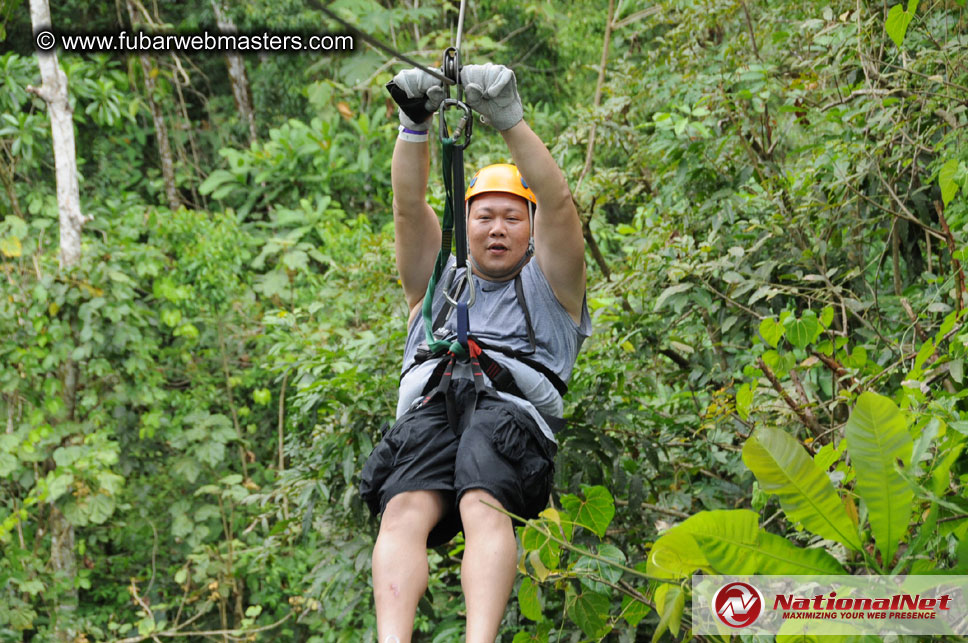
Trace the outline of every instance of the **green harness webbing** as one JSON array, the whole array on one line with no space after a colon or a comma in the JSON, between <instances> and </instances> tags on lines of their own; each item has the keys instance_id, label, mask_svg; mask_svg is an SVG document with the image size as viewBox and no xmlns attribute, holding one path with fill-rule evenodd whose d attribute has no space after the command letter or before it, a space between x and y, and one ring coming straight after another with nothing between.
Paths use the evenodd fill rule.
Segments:
<instances>
[{"instance_id":1,"label":"green harness webbing","mask_svg":"<svg viewBox=\"0 0 968 643\"><path fill-rule=\"evenodd\" d=\"M442 155L442 172L445 191L444 213L441 228L441 244L423 301L422 312L428 349L434 353L449 353L462 358L468 356L467 342L468 322L467 310L474 302L473 278L467 266L467 246L464 196L464 166L463 151L470 142L473 116L469 107L460 100L444 99L440 109L440 135ZM432 314L434 293L446 269L453 245L456 262L448 280L442 285L448 296L456 269L465 268L464 279L471 285L469 302L451 302L449 296L444 304L453 303L458 311L458 337L452 341L438 339L434 333ZM443 110L451 106L464 110L464 115L451 137L448 133Z\"/></svg>"},{"instance_id":2,"label":"green harness webbing","mask_svg":"<svg viewBox=\"0 0 968 643\"><path fill-rule=\"evenodd\" d=\"M445 137L442 141L443 174L445 190L445 202L442 226L442 234L441 247L438 253L432 274L428 284L422 307L426 338L429 350L435 353L440 352L450 352L460 356L466 356L466 349L456 338L453 342L437 339L433 332L432 308L435 289L447 265L451 252L454 228L453 179L454 139ZM464 241L466 248L466 237Z\"/></svg>"}]
</instances>

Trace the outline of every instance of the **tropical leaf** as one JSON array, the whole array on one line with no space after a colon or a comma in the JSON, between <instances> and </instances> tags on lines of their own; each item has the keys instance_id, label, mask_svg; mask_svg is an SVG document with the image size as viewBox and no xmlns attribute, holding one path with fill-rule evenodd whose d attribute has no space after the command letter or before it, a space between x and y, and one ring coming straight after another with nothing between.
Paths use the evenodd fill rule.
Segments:
<instances>
[{"instance_id":1,"label":"tropical leaf","mask_svg":"<svg viewBox=\"0 0 968 643\"><path fill-rule=\"evenodd\" d=\"M572 494L565 495L561 499L561 505L575 518L574 523L595 532L600 538L604 536L607 528L615 514L614 500L610 492L604 486L596 486L582 485L582 490L585 497L585 501Z\"/></svg>"},{"instance_id":2,"label":"tropical leaf","mask_svg":"<svg viewBox=\"0 0 968 643\"><path fill-rule=\"evenodd\" d=\"M685 592L681 586L672 584L661 584L655 592L655 602L657 611L661 617L653 635L651 642L655 643L667 629L674 635L678 635L685 603Z\"/></svg>"},{"instance_id":3,"label":"tropical leaf","mask_svg":"<svg viewBox=\"0 0 968 643\"><path fill-rule=\"evenodd\" d=\"M679 579L688 577L698 569L708 572L739 574L755 574L755 561L745 560L738 554L742 551L735 545L742 543L752 545L756 541L758 514L748 510L718 510L700 512L674 527L664 534L654 543L647 562L647 574L658 578Z\"/></svg>"},{"instance_id":4,"label":"tropical leaf","mask_svg":"<svg viewBox=\"0 0 968 643\"><path fill-rule=\"evenodd\" d=\"M854 550L860 550L861 543L856 530L829 479L794 438L779 429L763 427L747 440L743 449L743 461L755 475L765 493L775 494L779 497L782 507L790 521L803 523L804 527L825 538L840 542Z\"/></svg>"},{"instance_id":5,"label":"tropical leaf","mask_svg":"<svg viewBox=\"0 0 968 643\"><path fill-rule=\"evenodd\" d=\"M784 330L785 335L788 341L796 348L804 348L809 344L815 340L822 330L822 328L814 312L807 310L799 320L792 317L788 318Z\"/></svg>"},{"instance_id":6,"label":"tropical leaf","mask_svg":"<svg viewBox=\"0 0 968 643\"><path fill-rule=\"evenodd\" d=\"M538 585L531 578L525 577L522 581L518 593L518 601L521 613L525 617L533 621L541 621L543 618L540 595Z\"/></svg>"},{"instance_id":7,"label":"tropical leaf","mask_svg":"<svg viewBox=\"0 0 968 643\"><path fill-rule=\"evenodd\" d=\"M743 575L756 573L759 562L758 556L749 554L755 550L758 527L758 514L749 510L723 510L719 511L705 511L695 515L680 526L688 530L711 567L718 574Z\"/></svg>"},{"instance_id":8,"label":"tropical leaf","mask_svg":"<svg viewBox=\"0 0 968 643\"><path fill-rule=\"evenodd\" d=\"M769 533L757 527L757 514L748 510L701 512L673 530L688 532L695 542L708 567L716 573L729 575L770 574L794 575L799 574L841 574L845 571L834 558L821 549L801 549L780 536ZM660 551L667 545L660 539L652 549L660 548L659 560L671 560ZM678 570L682 578L696 571L687 568L693 561Z\"/></svg>"},{"instance_id":9,"label":"tropical leaf","mask_svg":"<svg viewBox=\"0 0 968 643\"><path fill-rule=\"evenodd\" d=\"M713 572L709 562L693 537L680 525L668 531L655 542L648 557L646 571L648 575L656 578L677 579L685 578L700 569L709 573Z\"/></svg>"},{"instance_id":10,"label":"tropical leaf","mask_svg":"<svg viewBox=\"0 0 968 643\"><path fill-rule=\"evenodd\" d=\"M908 5L905 11L900 3L892 7L888 14L885 25L885 30L898 47L900 48L904 39L907 29L915 14L918 4L918 0L908 0Z\"/></svg>"},{"instance_id":11,"label":"tropical leaf","mask_svg":"<svg viewBox=\"0 0 968 643\"><path fill-rule=\"evenodd\" d=\"M901 540L907 531L912 510L913 492L895 468L895 463L899 461L905 466L909 465L914 442L907 430L906 421L891 399L869 392L861 394L847 422L846 431L847 446L856 474L855 491L867 505L872 534L885 564L890 564Z\"/></svg>"}]
</instances>

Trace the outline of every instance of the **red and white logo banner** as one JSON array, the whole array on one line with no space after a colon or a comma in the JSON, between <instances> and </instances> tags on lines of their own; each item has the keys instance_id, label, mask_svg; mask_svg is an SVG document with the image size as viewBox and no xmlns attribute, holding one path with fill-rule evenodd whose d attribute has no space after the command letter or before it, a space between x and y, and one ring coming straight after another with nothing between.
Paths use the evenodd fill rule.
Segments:
<instances>
[{"instance_id":1,"label":"red and white logo banner","mask_svg":"<svg viewBox=\"0 0 968 643\"><path fill-rule=\"evenodd\" d=\"M746 576L692 576L692 599L693 635L757 634L856 635L902 635L937 636L968 635L968 576Z\"/></svg>"}]
</instances>

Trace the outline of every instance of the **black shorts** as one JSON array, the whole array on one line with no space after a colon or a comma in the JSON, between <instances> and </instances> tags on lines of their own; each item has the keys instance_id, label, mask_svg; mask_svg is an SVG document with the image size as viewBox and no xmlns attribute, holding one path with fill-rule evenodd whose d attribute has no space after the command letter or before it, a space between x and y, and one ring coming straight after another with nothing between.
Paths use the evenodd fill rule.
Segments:
<instances>
[{"instance_id":1,"label":"black shorts","mask_svg":"<svg viewBox=\"0 0 968 643\"><path fill-rule=\"evenodd\" d=\"M424 406L408 411L391 427L384 430L383 438L374 448L363 468L360 493L374 514L382 513L390 499L401 492L420 490L434 490L442 493L447 507L444 516L428 536L428 548L446 543L462 529L458 507L462 494L471 489L483 489L495 497L507 511L527 519L536 517L546 506L551 489L557 445L543 435L530 413L486 390L480 395L475 412L461 435L449 424L443 395L439 395ZM455 399L473 399L473 381L456 379L453 383Z\"/></svg>"}]
</instances>

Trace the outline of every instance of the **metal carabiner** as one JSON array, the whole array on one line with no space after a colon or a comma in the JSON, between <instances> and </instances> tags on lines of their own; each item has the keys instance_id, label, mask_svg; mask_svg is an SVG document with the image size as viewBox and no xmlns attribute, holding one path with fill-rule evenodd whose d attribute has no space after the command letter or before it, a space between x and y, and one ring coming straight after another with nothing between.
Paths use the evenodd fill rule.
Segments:
<instances>
[{"instance_id":1,"label":"metal carabiner","mask_svg":"<svg viewBox=\"0 0 968 643\"><path fill-rule=\"evenodd\" d=\"M454 288L453 290L459 294L463 286L463 282L467 282L469 290L467 305L468 309L472 308L476 300L476 289L473 274L468 270L455 282L453 281L457 268L455 265L445 280L444 287L453 284ZM451 296L451 288L446 287L442 289L446 301L454 307L458 305L459 301Z\"/></svg>"},{"instance_id":2,"label":"metal carabiner","mask_svg":"<svg viewBox=\"0 0 968 643\"><path fill-rule=\"evenodd\" d=\"M461 150L466 149L470 142L473 128L473 113L470 107L465 103L459 100L449 98L445 98L440 105L438 113L439 117L439 133L441 140L451 138L455 141L454 147ZM448 133L445 115L446 110L451 107L455 107L460 109L464 112L455 128L452 136ZM462 135L464 137L462 142L458 143Z\"/></svg>"}]
</instances>

